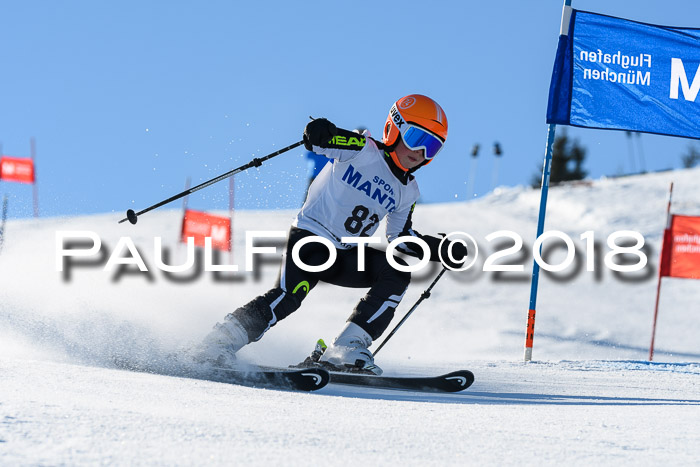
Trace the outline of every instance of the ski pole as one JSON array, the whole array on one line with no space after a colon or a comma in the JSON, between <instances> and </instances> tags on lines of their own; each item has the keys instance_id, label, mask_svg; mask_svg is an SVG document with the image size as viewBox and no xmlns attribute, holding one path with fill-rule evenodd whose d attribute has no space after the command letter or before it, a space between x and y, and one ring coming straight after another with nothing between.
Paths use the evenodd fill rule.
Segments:
<instances>
[{"instance_id":1,"label":"ski pole","mask_svg":"<svg viewBox=\"0 0 700 467\"><path fill-rule=\"evenodd\" d=\"M379 351L397 331L414 311L419 305L422 301L430 297L430 293L432 289L438 281L443 275L447 270L444 266L443 268L430 285L421 295L420 297L413 306L406 314L396 326L387 336L385 339L373 353L375 356Z\"/></svg>"},{"instance_id":2,"label":"ski pole","mask_svg":"<svg viewBox=\"0 0 700 467\"><path fill-rule=\"evenodd\" d=\"M122 223L128 220L132 224L137 224L138 216L164 205L188 195L248 169L248 168L261 166L263 162L299 146L303 144L303 140L298 142L260 158L256 158L244 165L203 183L180 193L169 198L137 212L131 209L127 210L126 217L117 223Z\"/></svg>"}]
</instances>

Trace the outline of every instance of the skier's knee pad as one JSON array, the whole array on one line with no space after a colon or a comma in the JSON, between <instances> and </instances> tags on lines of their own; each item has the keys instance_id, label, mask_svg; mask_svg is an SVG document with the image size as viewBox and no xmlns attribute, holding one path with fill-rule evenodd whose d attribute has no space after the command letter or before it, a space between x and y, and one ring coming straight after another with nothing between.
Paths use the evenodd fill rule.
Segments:
<instances>
[{"instance_id":1,"label":"skier's knee pad","mask_svg":"<svg viewBox=\"0 0 700 467\"><path fill-rule=\"evenodd\" d=\"M385 331L394 315L395 310L402 298L410 282L411 276L410 272L400 271L392 267L388 263L382 271L366 296L360 300L349 319L364 330L375 340ZM408 265L403 259L394 257L399 264Z\"/></svg>"},{"instance_id":2,"label":"skier's knee pad","mask_svg":"<svg viewBox=\"0 0 700 467\"><path fill-rule=\"evenodd\" d=\"M394 315L395 310L400 301L403 296L392 296L389 298L382 298L369 294L361 299L348 320L358 325L370 335L374 341L387 329Z\"/></svg>"}]
</instances>

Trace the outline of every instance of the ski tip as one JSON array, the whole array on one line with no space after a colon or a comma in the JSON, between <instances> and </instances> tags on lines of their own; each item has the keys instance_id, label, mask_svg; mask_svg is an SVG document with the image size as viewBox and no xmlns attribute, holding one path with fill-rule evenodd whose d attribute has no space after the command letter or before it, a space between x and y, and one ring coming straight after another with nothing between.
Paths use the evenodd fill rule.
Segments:
<instances>
[{"instance_id":1,"label":"ski tip","mask_svg":"<svg viewBox=\"0 0 700 467\"><path fill-rule=\"evenodd\" d=\"M215 373L209 377L202 378L228 383L239 384L245 386L274 389L306 391L315 391L322 388L330 382L330 375L326 370L318 368L290 369L267 367L245 369L213 368Z\"/></svg>"},{"instance_id":2,"label":"ski tip","mask_svg":"<svg viewBox=\"0 0 700 467\"><path fill-rule=\"evenodd\" d=\"M322 368L305 368L294 371L295 374L306 382L307 388L310 390L315 390L320 389L325 386L330 382L330 373L326 370Z\"/></svg>"},{"instance_id":3,"label":"ski tip","mask_svg":"<svg viewBox=\"0 0 700 467\"><path fill-rule=\"evenodd\" d=\"M466 389L472 385L475 379L474 375L471 371L465 370L459 370L444 375L440 377L450 384L450 391L457 392Z\"/></svg>"},{"instance_id":4,"label":"ski tip","mask_svg":"<svg viewBox=\"0 0 700 467\"><path fill-rule=\"evenodd\" d=\"M381 376L369 374L363 374L355 372L335 372L331 371L331 383L378 388L400 390L423 392L444 393L444 392L451 393L457 392L467 389L474 381L474 376L472 372L467 370L459 370L437 376Z\"/></svg>"}]
</instances>

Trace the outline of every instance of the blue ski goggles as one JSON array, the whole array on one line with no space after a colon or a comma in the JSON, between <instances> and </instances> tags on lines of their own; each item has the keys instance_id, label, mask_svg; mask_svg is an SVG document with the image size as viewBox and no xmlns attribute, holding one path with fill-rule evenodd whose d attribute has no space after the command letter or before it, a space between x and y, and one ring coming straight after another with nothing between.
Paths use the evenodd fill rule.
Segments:
<instances>
[{"instance_id":1,"label":"blue ski goggles","mask_svg":"<svg viewBox=\"0 0 700 467\"><path fill-rule=\"evenodd\" d=\"M431 160L442 148L444 144L443 141L428 131L416 126L409 124L403 132L402 130L402 137L404 142L407 147L413 150L423 149L425 158L427 160Z\"/></svg>"}]
</instances>

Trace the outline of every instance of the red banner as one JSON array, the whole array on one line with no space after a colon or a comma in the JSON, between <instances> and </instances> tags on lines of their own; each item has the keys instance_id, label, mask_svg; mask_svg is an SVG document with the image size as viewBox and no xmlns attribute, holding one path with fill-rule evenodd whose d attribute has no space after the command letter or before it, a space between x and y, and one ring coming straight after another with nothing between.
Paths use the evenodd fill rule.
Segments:
<instances>
[{"instance_id":1,"label":"red banner","mask_svg":"<svg viewBox=\"0 0 700 467\"><path fill-rule=\"evenodd\" d=\"M22 183L34 183L35 179L34 172L34 166L32 158L21 158L5 156L0 157L0 180L19 182Z\"/></svg>"},{"instance_id":2,"label":"red banner","mask_svg":"<svg viewBox=\"0 0 700 467\"><path fill-rule=\"evenodd\" d=\"M670 228L665 231L660 264L660 276L683 278L700 279L700 217L673 215Z\"/></svg>"},{"instance_id":3,"label":"red banner","mask_svg":"<svg viewBox=\"0 0 700 467\"><path fill-rule=\"evenodd\" d=\"M186 210L183 219L181 241L186 243L188 237L193 237L196 246L204 247L205 243L205 237L212 237L212 247L224 251L231 251L230 219L226 217L213 215L198 211L192 210Z\"/></svg>"}]
</instances>

